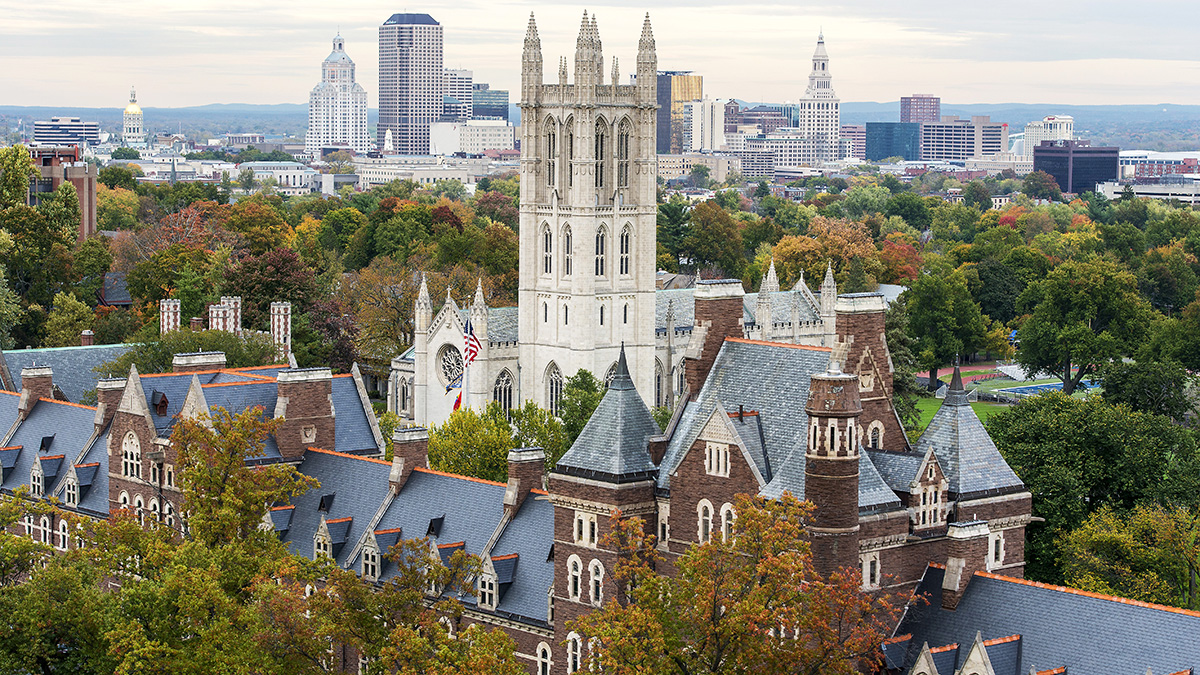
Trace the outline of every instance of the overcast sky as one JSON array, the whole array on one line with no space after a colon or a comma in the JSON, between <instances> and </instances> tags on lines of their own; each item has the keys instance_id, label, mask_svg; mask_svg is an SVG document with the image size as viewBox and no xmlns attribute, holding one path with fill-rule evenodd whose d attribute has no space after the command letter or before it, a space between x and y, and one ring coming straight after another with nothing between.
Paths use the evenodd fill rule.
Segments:
<instances>
[{"instance_id":1,"label":"overcast sky","mask_svg":"<svg viewBox=\"0 0 1200 675\"><path fill-rule=\"evenodd\" d=\"M1031 2L850 0L845 2L678 0L613 0L602 4L568 5L507 0L458 0L448 5L292 0L256 7L244 0L57 0L52 7L22 0L0 0L0 70L3 74L2 104L123 108L130 85L136 85L142 106L173 107L214 103L301 103L319 79L319 62L329 54L332 36L340 30L372 108L376 106L377 27L394 12L428 12L445 27L445 66L474 70L475 80L518 91L522 40L530 10L536 14L548 77L556 79L558 56L572 56L582 10L597 14L607 65L618 56L623 78L633 71L642 15L649 9L656 37L660 69L692 70L703 76L706 95L787 102L802 95L817 34L823 27L836 91L843 101L892 101L914 92L938 94L949 103L1200 104L1200 53L1196 50L1200 7L1190 0Z\"/></svg>"}]
</instances>

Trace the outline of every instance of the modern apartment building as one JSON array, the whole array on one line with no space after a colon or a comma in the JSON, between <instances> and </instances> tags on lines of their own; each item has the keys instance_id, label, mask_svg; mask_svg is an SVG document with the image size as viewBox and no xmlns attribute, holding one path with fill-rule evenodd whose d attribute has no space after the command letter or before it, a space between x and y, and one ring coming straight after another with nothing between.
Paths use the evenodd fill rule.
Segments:
<instances>
[{"instance_id":1,"label":"modern apartment building","mask_svg":"<svg viewBox=\"0 0 1200 675\"><path fill-rule=\"evenodd\" d=\"M33 143L47 145L94 145L100 142L99 124L95 122L84 122L80 117L54 117L47 121L35 121Z\"/></svg>"},{"instance_id":2,"label":"modern apartment building","mask_svg":"<svg viewBox=\"0 0 1200 675\"><path fill-rule=\"evenodd\" d=\"M515 129L506 120L462 120L437 122L430 126L430 155L452 155L463 153L470 155L479 155L488 150L512 150L515 146Z\"/></svg>"},{"instance_id":3,"label":"modern apartment building","mask_svg":"<svg viewBox=\"0 0 1200 675\"><path fill-rule=\"evenodd\" d=\"M865 125L849 125L841 124L839 135L846 145L846 151L843 158L850 157L862 159L866 157L866 129Z\"/></svg>"},{"instance_id":4,"label":"modern apartment building","mask_svg":"<svg viewBox=\"0 0 1200 675\"><path fill-rule=\"evenodd\" d=\"M920 160L963 160L997 154L1008 150L1008 124L990 122L990 116L974 116L969 120L961 119L955 116L943 116L938 123L921 124L921 140Z\"/></svg>"},{"instance_id":5,"label":"modern apartment building","mask_svg":"<svg viewBox=\"0 0 1200 675\"><path fill-rule=\"evenodd\" d=\"M473 115L473 72L468 70L446 68L445 72L446 86L441 121L463 121L471 119Z\"/></svg>"},{"instance_id":6,"label":"modern apartment building","mask_svg":"<svg viewBox=\"0 0 1200 675\"><path fill-rule=\"evenodd\" d=\"M332 51L322 64L322 81L310 91L309 112L309 125L305 138L305 152L315 158L321 158L324 148L333 150L348 148L359 154L364 154L374 148L367 129L367 95L365 89L355 81L355 64L344 51L344 41L340 34L334 38Z\"/></svg>"},{"instance_id":7,"label":"modern apartment building","mask_svg":"<svg viewBox=\"0 0 1200 675\"><path fill-rule=\"evenodd\" d=\"M677 154L684 150L684 128L687 103L703 99L703 78L688 71L658 71L657 76L657 101L658 107L656 124L657 152Z\"/></svg>"},{"instance_id":8,"label":"modern apartment building","mask_svg":"<svg viewBox=\"0 0 1200 675\"><path fill-rule=\"evenodd\" d=\"M443 27L428 14L410 13L396 13L379 26L379 99L378 146L385 147L389 136L394 151L403 155L423 155L429 152L429 125L442 116L447 77L443 65Z\"/></svg>"},{"instance_id":9,"label":"modern apartment building","mask_svg":"<svg viewBox=\"0 0 1200 675\"><path fill-rule=\"evenodd\" d=\"M913 94L915 95L900 98L900 123L936 123L941 119L940 106L940 97L922 94Z\"/></svg>"}]
</instances>

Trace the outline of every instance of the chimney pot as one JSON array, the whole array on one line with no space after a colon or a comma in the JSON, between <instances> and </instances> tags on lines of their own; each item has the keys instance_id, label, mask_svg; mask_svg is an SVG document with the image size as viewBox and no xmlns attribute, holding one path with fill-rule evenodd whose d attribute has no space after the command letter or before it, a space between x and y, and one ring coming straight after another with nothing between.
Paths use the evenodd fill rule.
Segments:
<instances>
[{"instance_id":1,"label":"chimney pot","mask_svg":"<svg viewBox=\"0 0 1200 675\"><path fill-rule=\"evenodd\" d=\"M94 345L94 332L89 329L85 329L81 334L81 346L90 346Z\"/></svg>"}]
</instances>

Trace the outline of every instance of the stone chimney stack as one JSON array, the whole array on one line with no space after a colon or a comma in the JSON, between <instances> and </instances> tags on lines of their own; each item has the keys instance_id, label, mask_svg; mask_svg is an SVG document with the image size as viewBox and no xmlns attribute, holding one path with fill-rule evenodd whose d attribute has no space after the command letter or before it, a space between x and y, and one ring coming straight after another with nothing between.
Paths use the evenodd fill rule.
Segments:
<instances>
[{"instance_id":1,"label":"stone chimney stack","mask_svg":"<svg viewBox=\"0 0 1200 675\"><path fill-rule=\"evenodd\" d=\"M291 321L291 302L273 302L270 306L270 330L272 341L277 347L277 357L281 360L286 360L291 351L292 326Z\"/></svg>"},{"instance_id":2,"label":"stone chimney stack","mask_svg":"<svg viewBox=\"0 0 1200 675\"><path fill-rule=\"evenodd\" d=\"M543 477L545 461L545 454L542 448L535 447L511 449L507 455L508 467L508 477L507 486L504 498L504 509L506 513L515 516L532 489L543 489Z\"/></svg>"},{"instance_id":3,"label":"stone chimney stack","mask_svg":"<svg viewBox=\"0 0 1200 675\"><path fill-rule=\"evenodd\" d=\"M201 317L193 317L190 319L189 326L190 330L195 331L199 331L204 330L204 319Z\"/></svg>"},{"instance_id":4,"label":"stone chimney stack","mask_svg":"<svg viewBox=\"0 0 1200 675\"><path fill-rule=\"evenodd\" d=\"M32 366L21 369L21 394L18 407L18 418L22 420L26 419L40 398L53 399L53 373L51 368L47 366Z\"/></svg>"},{"instance_id":5,"label":"stone chimney stack","mask_svg":"<svg viewBox=\"0 0 1200 675\"><path fill-rule=\"evenodd\" d=\"M300 459L308 447L318 447L333 450L335 441L334 431L335 426L332 396L332 374L329 368L283 369L277 374L277 401L274 417L284 419L276 434L277 444L284 459L288 461Z\"/></svg>"},{"instance_id":6,"label":"stone chimney stack","mask_svg":"<svg viewBox=\"0 0 1200 675\"><path fill-rule=\"evenodd\" d=\"M93 346L95 342L94 332L90 329L86 329L81 332L80 342L81 346Z\"/></svg>"},{"instance_id":7,"label":"stone chimney stack","mask_svg":"<svg viewBox=\"0 0 1200 675\"><path fill-rule=\"evenodd\" d=\"M106 378L98 381L96 386L97 398L97 414L95 420L97 431L102 430L112 419L120 403L124 393L126 382L125 378Z\"/></svg>"},{"instance_id":8,"label":"stone chimney stack","mask_svg":"<svg viewBox=\"0 0 1200 675\"><path fill-rule=\"evenodd\" d=\"M416 467L426 468L428 461L428 430L422 427L402 427L395 430L392 437L393 445L393 456L391 473L389 479L392 489L398 493Z\"/></svg>"},{"instance_id":9,"label":"stone chimney stack","mask_svg":"<svg viewBox=\"0 0 1200 675\"><path fill-rule=\"evenodd\" d=\"M227 360L224 352L177 353L172 359L172 373L183 373L216 370L225 368Z\"/></svg>"},{"instance_id":10,"label":"stone chimney stack","mask_svg":"<svg viewBox=\"0 0 1200 675\"><path fill-rule=\"evenodd\" d=\"M208 328L211 330L218 330L231 332L231 325L232 311L230 307L223 303L209 305L208 310Z\"/></svg>"},{"instance_id":11,"label":"stone chimney stack","mask_svg":"<svg viewBox=\"0 0 1200 675\"><path fill-rule=\"evenodd\" d=\"M227 331L240 335L242 332L242 300L241 296L221 296L220 303L230 308L230 315L227 321Z\"/></svg>"},{"instance_id":12,"label":"stone chimney stack","mask_svg":"<svg viewBox=\"0 0 1200 675\"><path fill-rule=\"evenodd\" d=\"M955 610L974 573L978 571L986 571L989 542L989 528L986 521L951 522L947 530L948 554L942 588L942 609Z\"/></svg>"},{"instance_id":13,"label":"stone chimney stack","mask_svg":"<svg viewBox=\"0 0 1200 675\"><path fill-rule=\"evenodd\" d=\"M160 334L165 334L172 331L181 329L181 303L179 299L160 299Z\"/></svg>"},{"instance_id":14,"label":"stone chimney stack","mask_svg":"<svg viewBox=\"0 0 1200 675\"><path fill-rule=\"evenodd\" d=\"M743 338L744 292L741 281L736 279L697 281L694 293L694 324L692 338L685 357L685 381L691 395L697 395L706 378L725 339L729 337Z\"/></svg>"}]
</instances>

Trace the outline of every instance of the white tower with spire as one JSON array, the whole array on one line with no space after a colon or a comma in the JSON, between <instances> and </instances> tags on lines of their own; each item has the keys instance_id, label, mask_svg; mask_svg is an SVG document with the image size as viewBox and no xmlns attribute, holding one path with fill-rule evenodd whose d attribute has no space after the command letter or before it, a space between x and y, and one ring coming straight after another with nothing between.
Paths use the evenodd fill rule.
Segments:
<instances>
[{"instance_id":1,"label":"white tower with spire","mask_svg":"<svg viewBox=\"0 0 1200 675\"><path fill-rule=\"evenodd\" d=\"M556 412L564 380L583 368L603 378L613 370L623 344L636 388L645 401L654 401L656 182L655 127L657 59L649 15L644 19L636 63L636 85L620 85L616 58L607 72L596 18L584 13L577 41L572 82L568 84L561 60L557 84L543 82L541 44L532 14L527 30L522 63L522 131L519 301L521 396Z\"/></svg>"},{"instance_id":2,"label":"white tower with spire","mask_svg":"<svg viewBox=\"0 0 1200 675\"><path fill-rule=\"evenodd\" d=\"M129 102L123 113L123 130L122 141L127 147L140 148L147 147L146 136L143 123L143 111L137 103L136 91L132 86Z\"/></svg>"},{"instance_id":3,"label":"white tower with spire","mask_svg":"<svg viewBox=\"0 0 1200 675\"><path fill-rule=\"evenodd\" d=\"M828 55L825 45L822 31L818 38L817 45L812 58L812 67L809 77L809 82L803 97L799 101L799 126L805 136L816 141L815 155L819 160L832 161L838 159L840 128L840 102L833 88Z\"/></svg>"},{"instance_id":4,"label":"white tower with spire","mask_svg":"<svg viewBox=\"0 0 1200 675\"><path fill-rule=\"evenodd\" d=\"M362 155L374 148L367 131L367 95L365 89L356 82L354 63L345 52L343 39L339 34L333 39L332 52L322 63L322 81L310 92L309 117L309 127L305 136L305 152L319 159L322 148L335 147L344 147Z\"/></svg>"}]
</instances>

